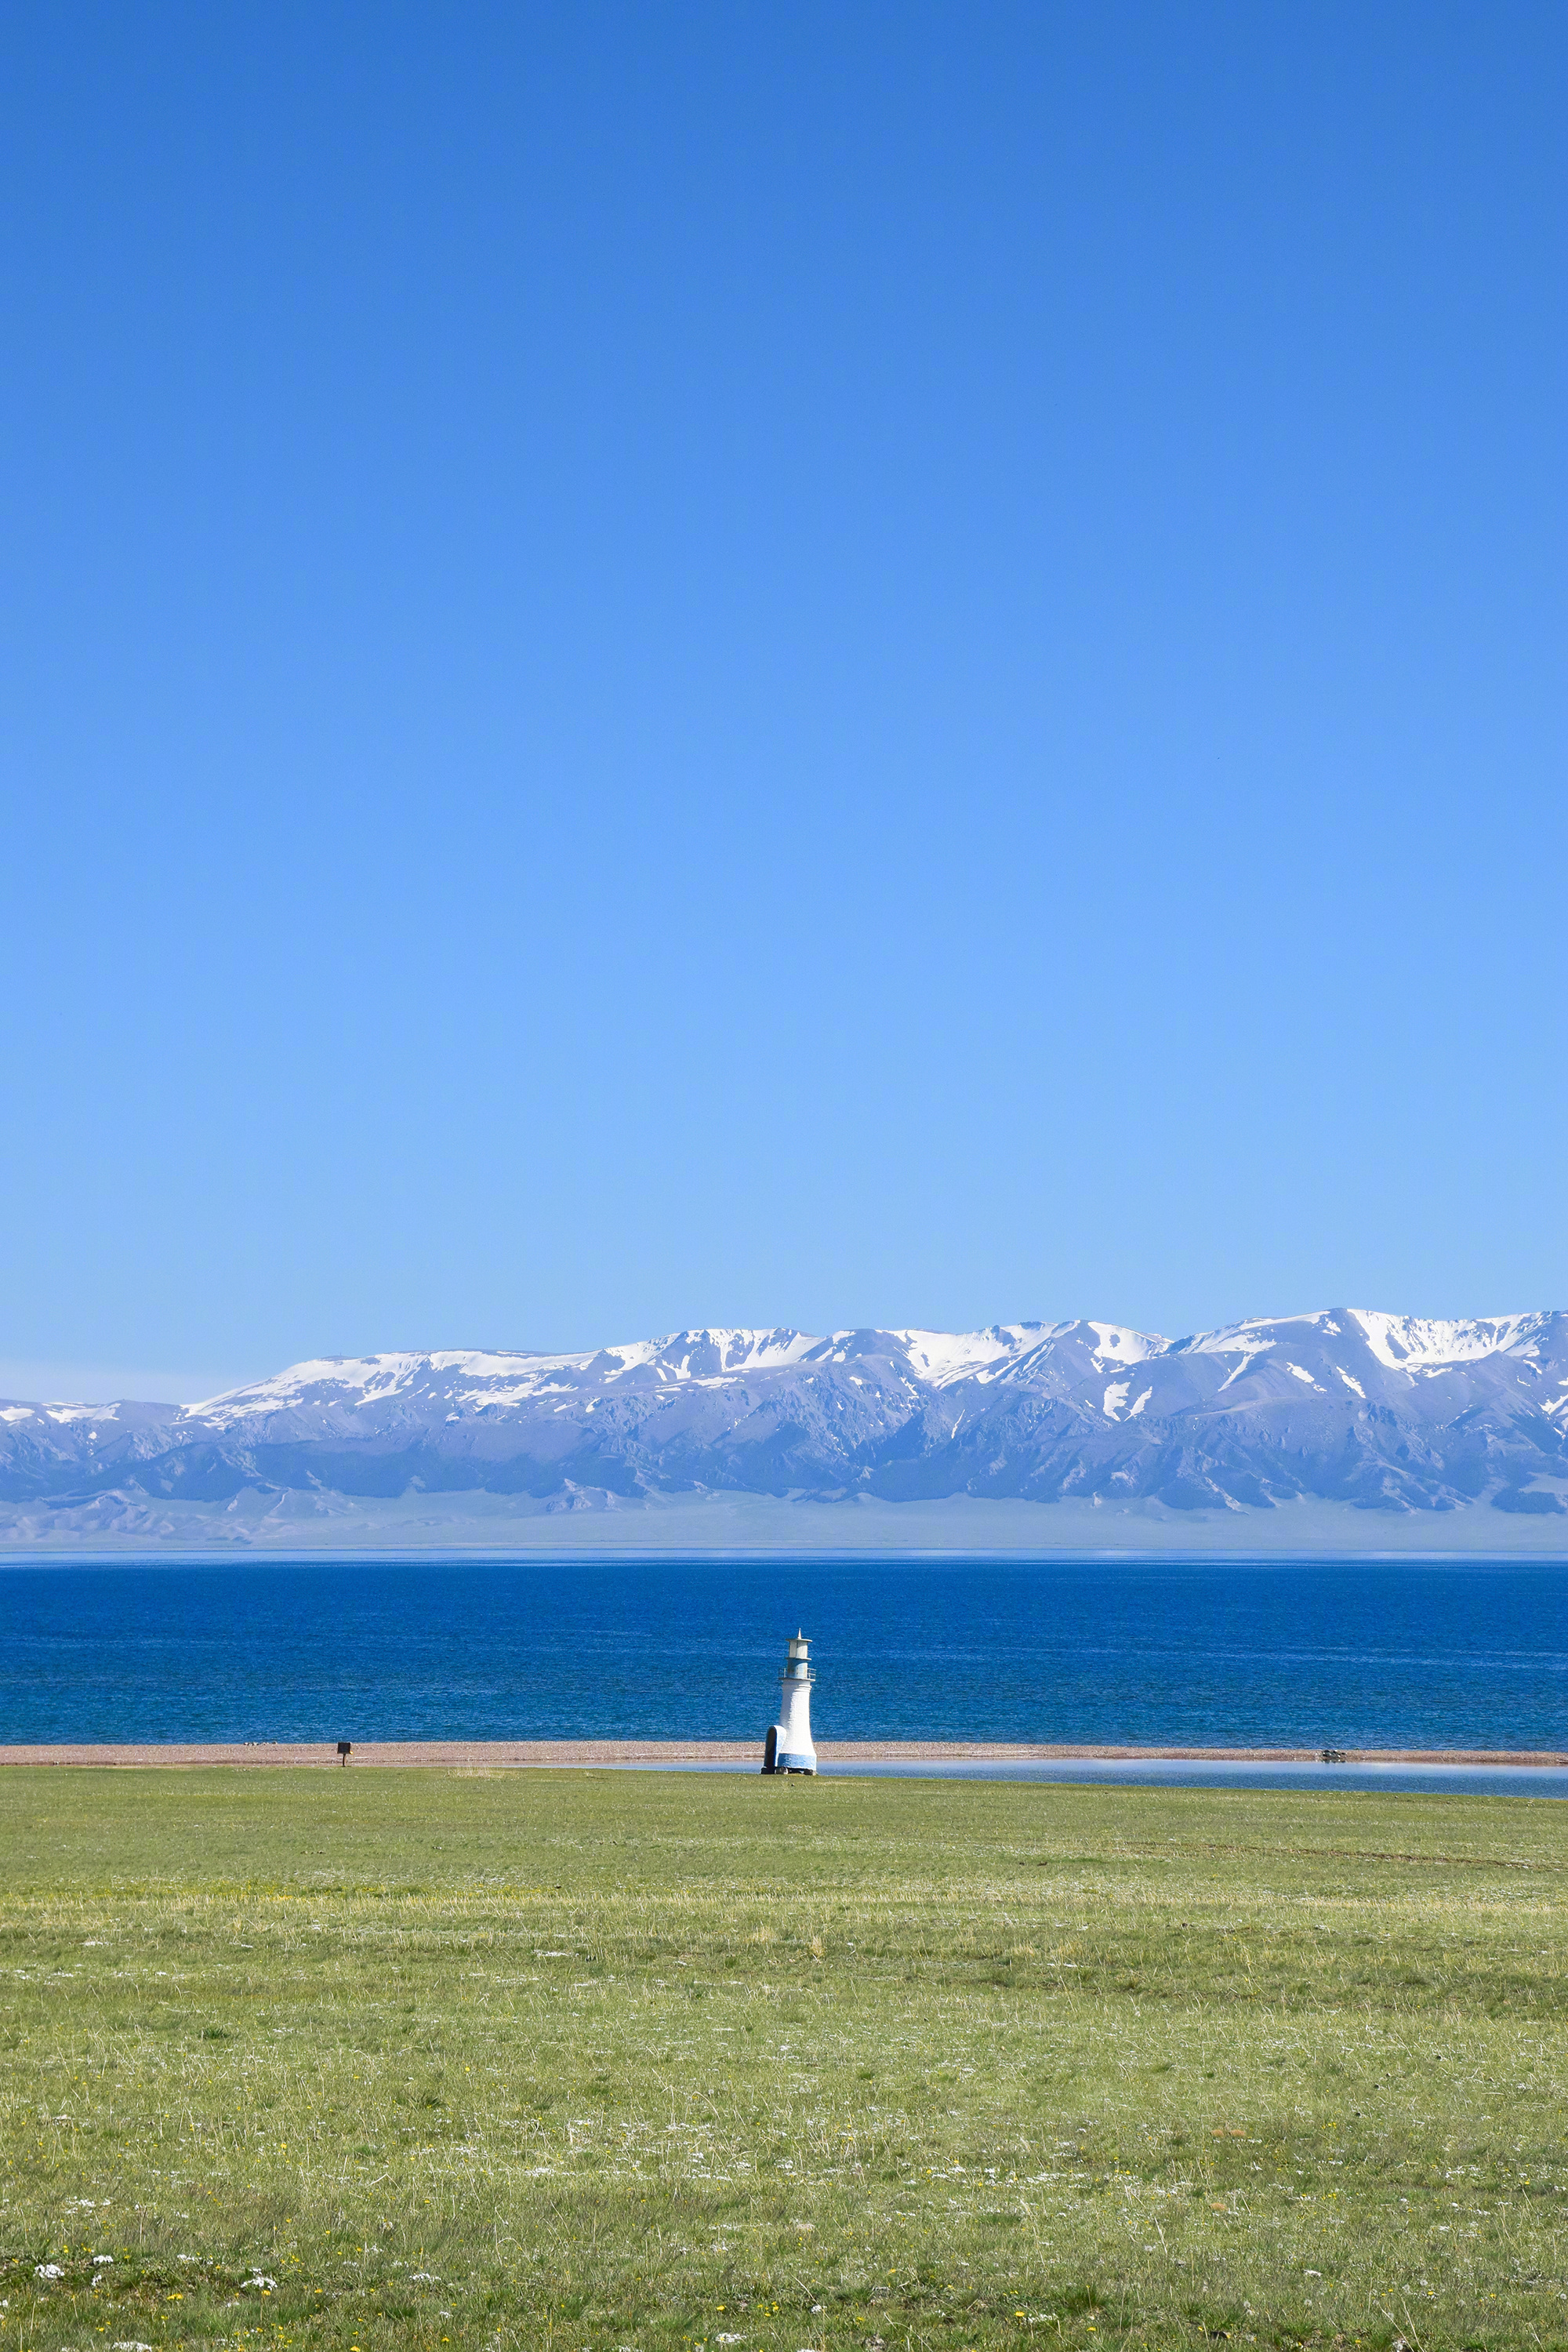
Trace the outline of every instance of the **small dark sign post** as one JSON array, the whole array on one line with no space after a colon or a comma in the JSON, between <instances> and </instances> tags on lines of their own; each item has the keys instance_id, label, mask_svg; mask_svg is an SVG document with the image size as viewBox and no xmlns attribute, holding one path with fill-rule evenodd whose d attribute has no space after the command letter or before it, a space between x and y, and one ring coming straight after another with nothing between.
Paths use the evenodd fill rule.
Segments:
<instances>
[{"instance_id":1,"label":"small dark sign post","mask_svg":"<svg viewBox=\"0 0 1568 2352\"><path fill-rule=\"evenodd\" d=\"M342 1767L345 1768L352 1751L352 1743L345 1739L340 1739L337 1743L337 1750Z\"/></svg>"}]
</instances>

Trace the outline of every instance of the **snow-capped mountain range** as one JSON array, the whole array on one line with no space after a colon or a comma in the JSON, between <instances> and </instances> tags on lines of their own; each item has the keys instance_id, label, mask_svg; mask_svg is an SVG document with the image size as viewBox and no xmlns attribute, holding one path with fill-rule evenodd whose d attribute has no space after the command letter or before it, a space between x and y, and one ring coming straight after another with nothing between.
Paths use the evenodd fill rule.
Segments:
<instances>
[{"instance_id":1,"label":"snow-capped mountain range","mask_svg":"<svg viewBox=\"0 0 1568 2352\"><path fill-rule=\"evenodd\" d=\"M1568 1516L1568 1315L1549 1310L1474 1321L1436 1321L1357 1308L1243 1323L1172 1341L1110 1322L1016 1323L962 1335L919 1330L692 1330L578 1354L462 1350L313 1360L196 1405L31 1403L0 1404L0 1502L60 1507L110 1496L221 1505L243 1494L384 1497L473 1492L541 1499L731 1493L810 1499L994 1497L1048 1502L1071 1497L1191 1509L1267 1509L1308 1496L1384 1513L1430 1512L1484 1503L1506 1513Z\"/></svg>"}]
</instances>

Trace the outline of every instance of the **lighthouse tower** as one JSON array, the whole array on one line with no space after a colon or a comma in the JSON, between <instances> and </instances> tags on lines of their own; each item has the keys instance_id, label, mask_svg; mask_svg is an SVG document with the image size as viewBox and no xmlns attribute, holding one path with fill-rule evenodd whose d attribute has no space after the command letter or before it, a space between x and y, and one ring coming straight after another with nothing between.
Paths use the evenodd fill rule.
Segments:
<instances>
[{"instance_id":1,"label":"lighthouse tower","mask_svg":"<svg viewBox=\"0 0 1568 2352\"><path fill-rule=\"evenodd\" d=\"M810 1725L810 1698L815 1672L809 1662L809 1641L799 1632L788 1643L788 1660L780 1678L782 1694L779 1719L767 1732L762 1770L765 1773L816 1773L817 1768Z\"/></svg>"}]
</instances>

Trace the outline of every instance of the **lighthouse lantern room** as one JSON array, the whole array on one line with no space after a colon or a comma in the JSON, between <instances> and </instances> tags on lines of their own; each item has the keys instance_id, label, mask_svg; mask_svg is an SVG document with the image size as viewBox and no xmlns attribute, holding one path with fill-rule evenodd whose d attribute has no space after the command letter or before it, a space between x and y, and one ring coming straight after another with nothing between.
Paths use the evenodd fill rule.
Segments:
<instances>
[{"instance_id":1,"label":"lighthouse lantern room","mask_svg":"<svg viewBox=\"0 0 1568 2352\"><path fill-rule=\"evenodd\" d=\"M778 1721L767 1729L762 1769L763 1773L816 1773L817 1762L810 1727L810 1698L815 1672L809 1662L809 1641L799 1631L788 1643L788 1659L780 1677L782 1696Z\"/></svg>"}]
</instances>

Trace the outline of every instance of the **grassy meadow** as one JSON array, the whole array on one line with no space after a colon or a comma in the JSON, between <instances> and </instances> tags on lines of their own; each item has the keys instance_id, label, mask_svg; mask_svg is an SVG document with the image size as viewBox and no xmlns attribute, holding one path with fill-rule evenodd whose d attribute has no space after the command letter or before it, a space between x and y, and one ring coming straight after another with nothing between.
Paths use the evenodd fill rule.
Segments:
<instances>
[{"instance_id":1,"label":"grassy meadow","mask_svg":"<svg viewBox=\"0 0 1568 2352\"><path fill-rule=\"evenodd\" d=\"M980 2352L990 2345L1568 2347L1567 1805L1543 1801L618 1774L357 1770L8 1771L0 1776L0 2349L563 2347L563 2352Z\"/></svg>"}]
</instances>

